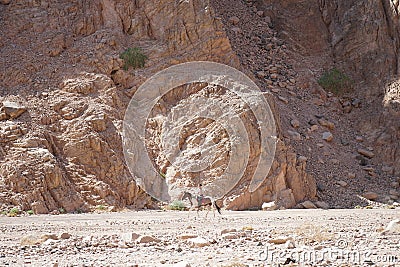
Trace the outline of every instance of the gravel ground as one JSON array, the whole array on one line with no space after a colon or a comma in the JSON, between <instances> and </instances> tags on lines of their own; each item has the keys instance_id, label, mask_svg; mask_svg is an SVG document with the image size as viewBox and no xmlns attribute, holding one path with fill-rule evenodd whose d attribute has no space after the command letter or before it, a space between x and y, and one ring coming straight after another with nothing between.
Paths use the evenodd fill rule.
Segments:
<instances>
[{"instance_id":1,"label":"gravel ground","mask_svg":"<svg viewBox=\"0 0 400 267\"><path fill-rule=\"evenodd\" d=\"M400 250L399 229L395 232L381 233L389 222L399 218L399 210L372 209L374 210L290 210L265 212L259 211L244 211L238 212L226 211L214 217L203 210L198 218L195 212L153 211L89 214L39 215L20 217L0 217L0 266L279 266L286 262L288 266L400 266Z\"/></svg>"}]
</instances>

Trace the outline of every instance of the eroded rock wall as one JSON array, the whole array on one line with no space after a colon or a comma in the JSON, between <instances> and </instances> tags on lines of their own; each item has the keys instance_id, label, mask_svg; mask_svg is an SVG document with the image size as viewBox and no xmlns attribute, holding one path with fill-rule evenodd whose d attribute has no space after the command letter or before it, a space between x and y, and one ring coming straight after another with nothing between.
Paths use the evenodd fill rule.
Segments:
<instances>
[{"instance_id":1,"label":"eroded rock wall","mask_svg":"<svg viewBox=\"0 0 400 267\"><path fill-rule=\"evenodd\" d=\"M310 89L321 92L316 80L326 71L335 66L342 70L355 82L350 97L362 99L361 108L352 112L351 116L356 130L366 137L367 143L373 147L377 156L373 163L384 173L391 175L400 175L399 152L399 121L398 106L400 101L398 96L399 62L399 10L399 1L395 0L365 1L332 1L316 0L312 1L292 0L283 1L258 1L257 6L270 15L275 26L279 30L279 35L291 45L299 56L295 69L311 84Z\"/></svg>"},{"instance_id":2,"label":"eroded rock wall","mask_svg":"<svg viewBox=\"0 0 400 267\"><path fill-rule=\"evenodd\" d=\"M54 2L42 0L21 1L13 0L0 4L0 61L0 103L11 101L25 107L27 111L17 117L8 117L3 106L0 110L0 201L2 208L17 206L24 210L32 209L36 213L46 213L64 208L67 212L93 210L98 205L120 208L127 207L137 208L152 207L151 198L138 188L124 163L121 138L122 122L126 106L139 85L157 71L174 64L191 60L207 60L225 63L234 67L240 67L236 56L232 50L219 18L215 16L211 7L204 1L127 1L123 0L69 1ZM262 205L262 201L282 199L285 207L292 207L296 202L315 196L315 181L307 174L290 149L280 141L277 160L271 172L273 179L265 179L265 186L257 193L249 194L242 188L231 192L228 208L241 209ZM124 71L119 56L127 47L140 47L149 58L144 69Z\"/></svg>"}]
</instances>

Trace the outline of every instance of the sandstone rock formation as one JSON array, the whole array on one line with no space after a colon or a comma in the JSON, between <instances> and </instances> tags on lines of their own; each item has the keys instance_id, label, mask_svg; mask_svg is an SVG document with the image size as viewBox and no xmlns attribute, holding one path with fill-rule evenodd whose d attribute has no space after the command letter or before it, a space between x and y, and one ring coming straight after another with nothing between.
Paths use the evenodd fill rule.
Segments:
<instances>
[{"instance_id":1,"label":"sandstone rock formation","mask_svg":"<svg viewBox=\"0 0 400 267\"><path fill-rule=\"evenodd\" d=\"M0 131L0 185L1 189L0 202L3 208L10 206L19 206L24 210L32 209L36 213L46 213L59 208L68 212L91 210L97 205L140 208L152 205L149 197L137 187L124 162L121 143L121 130L124 111L131 95L142 81L155 71L171 64L192 59L213 60L236 64L234 55L218 21L212 15L212 10L200 1L179 3L172 1L157 3L149 1L104 1L89 2L66 1L55 4L46 1L10 2L0 6L2 25L0 43L2 57L0 86L1 90L0 100L22 103L28 111L21 116L10 116L8 104L2 107ZM132 46L141 46L149 58L147 71L123 71L119 53Z\"/></svg>"},{"instance_id":2,"label":"sandstone rock formation","mask_svg":"<svg viewBox=\"0 0 400 267\"><path fill-rule=\"evenodd\" d=\"M1 1L0 56L0 202L2 210L14 205L38 213L45 213L60 209L70 212L92 210L98 205L107 205L110 209L128 207L134 208L153 207L151 199L136 184L125 163L121 140L122 122L128 102L139 86L156 72L171 65L187 61L208 60L227 64L243 71L255 80L268 97L278 128L277 152L270 172L255 192L248 191L251 168L224 198L223 203L229 209L261 208L262 203L275 201L278 207L290 208L306 200L326 200L332 208L344 201L346 207L353 207L363 200L357 196L369 191L377 192L383 202L386 188L400 174L398 54L399 42L398 14L400 5L395 0L373 1L257 1L149 1L104 0L51 2L43 1ZM204 174L206 179L217 179L224 169L229 157L229 140L226 132L213 122L202 121L188 126L189 135L185 136L189 157L196 156L190 150L204 133L211 133L218 137L219 158L215 167ZM195 185L196 174L182 174L171 168L159 145L158 138L162 121L149 120L148 148L155 165L171 180ZM339 67L354 80L354 88L348 95L337 96L322 89L317 82L321 74L333 67ZM149 58L144 69L123 70L119 54L130 47L140 47ZM229 105L236 106L237 100L232 94L218 94ZM328 129L334 138L325 143L321 137ZM250 167L257 154L255 149L250 157ZM343 181L348 186L336 188L338 181ZM244 112L248 125L252 124L248 113ZM257 131L254 127L254 140L257 144ZM351 171L351 178L342 176ZM165 103L173 102L172 95Z\"/></svg>"},{"instance_id":3,"label":"sandstone rock formation","mask_svg":"<svg viewBox=\"0 0 400 267\"><path fill-rule=\"evenodd\" d=\"M88 2L74 1L63 1L56 4L44 1L4 1L0 8L2 24L0 31L0 48L3 62L0 74L1 101L11 101L20 103L28 110L18 118L6 115L0 122L0 185L1 189L0 202L3 208L10 206L19 206L24 210L32 209L36 213L46 213L59 208L69 212L92 210L98 205L139 208L151 205L150 198L137 187L124 162L121 144L121 130L124 111L130 98L141 83L155 72L170 65L191 60L208 60L220 62L236 67L240 66L223 29L221 19L215 16L213 8L203 1L165 1L161 3L152 1L121 1L101 0ZM251 194L246 191L246 179L230 193L225 203L231 209L259 208L263 202L275 200L283 207L293 207L298 201L315 197L315 180L305 172L305 163L298 163L292 150L279 141L277 156L270 174L258 191ZM144 70L122 70L122 61L118 55L127 48L139 46L149 57ZM222 157L221 162L227 159Z\"/></svg>"}]
</instances>

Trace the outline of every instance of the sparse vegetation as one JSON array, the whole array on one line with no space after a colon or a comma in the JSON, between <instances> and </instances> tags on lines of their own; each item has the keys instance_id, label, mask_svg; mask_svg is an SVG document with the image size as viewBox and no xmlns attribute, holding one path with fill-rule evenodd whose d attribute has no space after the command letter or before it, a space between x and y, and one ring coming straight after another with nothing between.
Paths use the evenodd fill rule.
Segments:
<instances>
[{"instance_id":1,"label":"sparse vegetation","mask_svg":"<svg viewBox=\"0 0 400 267\"><path fill-rule=\"evenodd\" d=\"M33 210L28 210L26 213L29 215L34 215L34 214Z\"/></svg>"},{"instance_id":2,"label":"sparse vegetation","mask_svg":"<svg viewBox=\"0 0 400 267\"><path fill-rule=\"evenodd\" d=\"M60 213L61 214L67 213L66 212L64 208L59 208L59 210L58 210Z\"/></svg>"},{"instance_id":3,"label":"sparse vegetation","mask_svg":"<svg viewBox=\"0 0 400 267\"><path fill-rule=\"evenodd\" d=\"M77 214L81 214L85 212L83 210L78 208L78 209L75 210L76 215Z\"/></svg>"},{"instance_id":4,"label":"sparse vegetation","mask_svg":"<svg viewBox=\"0 0 400 267\"><path fill-rule=\"evenodd\" d=\"M335 94L336 95L342 95L345 93L350 91L352 87L352 80L346 75L342 72L336 68L333 68L322 75L318 81L319 85L323 87L324 89L329 91Z\"/></svg>"},{"instance_id":5,"label":"sparse vegetation","mask_svg":"<svg viewBox=\"0 0 400 267\"><path fill-rule=\"evenodd\" d=\"M182 201L176 200L175 200L169 205L169 209L174 210L178 210L182 211L185 210L185 205Z\"/></svg>"},{"instance_id":6,"label":"sparse vegetation","mask_svg":"<svg viewBox=\"0 0 400 267\"><path fill-rule=\"evenodd\" d=\"M120 58L124 60L124 64L123 69L128 71L129 67L133 67L135 69L144 67L145 63L145 62L148 58L142 51L139 47L135 47L133 48L129 48L122 53L120 54Z\"/></svg>"},{"instance_id":7,"label":"sparse vegetation","mask_svg":"<svg viewBox=\"0 0 400 267\"><path fill-rule=\"evenodd\" d=\"M96 208L98 210L106 210L106 207L103 205L97 205Z\"/></svg>"},{"instance_id":8,"label":"sparse vegetation","mask_svg":"<svg viewBox=\"0 0 400 267\"><path fill-rule=\"evenodd\" d=\"M11 209L10 209L8 213L8 216L13 217L17 216L20 212L20 210L16 207Z\"/></svg>"}]
</instances>

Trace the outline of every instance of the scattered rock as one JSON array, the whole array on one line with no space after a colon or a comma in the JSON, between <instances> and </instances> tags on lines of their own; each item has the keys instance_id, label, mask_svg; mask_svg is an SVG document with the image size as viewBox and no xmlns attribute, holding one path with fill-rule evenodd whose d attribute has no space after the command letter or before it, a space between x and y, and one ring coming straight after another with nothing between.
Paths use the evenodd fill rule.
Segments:
<instances>
[{"instance_id":1,"label":"scattered rock","mask_svg":"<svg viewBox=\"0 0 400 267\"><path fill-rule=\"evenodd\" d=\"M363 193L362 196L367 199L370 200L376 200L378 198L378 194L374 192L365 192L367 193Z\"/></svg>"},{"instance_id":2,"label":"scattered rock","mask_svg":"<svg viewBox=\"0 0 400 267\"><path fill-rule=\"evenodd\" d=\"M337 159L331 159L330 162L335 165L337 165L341 162Z\"/></svg>"},{"instance_id":3,"label":"scattered rock","mask_svg":"<svg viewBox=\"0 0 400 267\"><path fill-rule=\"evenodd\" d=\"M351 172L348 173L348 178L351 179L352 179L356 178L356 174Z\"/></svg>"},{"instance_id":4,"label":"scattered rock","mask_svg":"<svg viewBox=\"0 0 400 267\"><path fill-rule=\"evenodd\" d=\"M316 203L315 201L315 205L319 208L324 209L329 209L330 207L328 203L322 201L318 201Z\"/></svg>"},{"instance_id":5,"label":"scattered rock","mask_svg":"<svg viewBox=\"0 0 400 267\"><path fill-rule=\"evenodd\" d=\"M124 240L126 242L133 242L137 240L140 236L139 234L132 232L130 233L123 233L121 236L122 240Z\"/></svg>"},{"instance_id":6,"label":"scattered rock","mask_svg":"<svg viewBox=\"0 0 400 267\"><path fill-rule=\"evenodd\" d=\"M343 187L347 187L348 185L348 183L344 181L338 181L338 184Z\"/></svg>"},{"instance_id":7,"label":"scattered rock","mask_svg":"<svg viewBox=\"0 0 400 267\"><path fill-rule=\"evenodd\" d=\"M286 98L282 96L278 96L278 99L286 104L290 103L288 102L290 101Z\"/></svg>"},{"instance_id":8,"label":"scattered rock","mask_svg":"<svg viewBox=\"0 0 400 267\"><path fill-rule=\"evenodd\" d=\"M13 119L18 117L24 113L27 109L23 106L15 102L5 101L3 103L3 108L6 115L7 116Z\"/></svg>"},{"instance_id":9,"label":"scattered rock","mask_svg":"<svg viewBox=\"0 0 400 267\"><path fill-rule=\"evenodd\" d=\"M11 0L0 0L0 3L6 5L10 4L11 2Z\"/></svg>"},{"instance_id":10,"label":"scattered rock","mask_svg":"<svg viewBox=\"0 0 400 267\"><path fill-rule=\"evenodd\" d=\"M301 135L297 132L288 130L287 132L289 136L289 138L293 140L300 141L301 139Z\"/></svg>"},{"instance_id":11,"label":"scattered rock","mask_svg":"<svg viewBox=\"0 0 400 267\"><path fill-rule=\"evenodd\" d=\"M274 73L273 73L270 75L271 79L275 80L278 79L278 74Z\"/></svg>"},{"instance_id":12,"label":"scattered rock","mask_svg":"<svg viewBox=\"0 0 400 267\"><path fill-rule=\"evenodd\" d=\"M239 23L240 19L238 17L234 16L233 16L229 18L229 22L234 25L237 25Z\"/></svg>"},{"instance_id":13,"label":"scattered rock","mask_svg":"<svg viewBox=\"0 0 400 267\"><path fill-rule=\"evenodd\" d=\"M352 110L352 106L347 106L343 108L343 112L348 113L350 113Z\"/></svg>"},{"instance_id":14,"label":"scattered rock","mask_svg":"<svg viewBox=\"0 0 400 267\"><path fill-rule=\"evenodd\" d=\"M290 122L293 128L298 128L300 126L300 122L296 119L292 119L294 120L290 120L292 121Z\"/></svg>"},{"instance_id":15,"label":"scattered rock","mask_svg":"<svg viewBox=\"0 0 400 267\"><path fill-rule=\"evenodd\" d=\"M28 246L39 245L50 239L54 240L58 240L58 238L56 235L52 234L44 234L46 235L39 236L33 235L29 235L25 237L22 238L20 242L21 246Z\"/></svg>"},{"instance_id":16,"label":"scattered rock","mask_svg":"<svg viewBox=\"0 0 400 267\"><path fill-rule=\"evenodd\" d=\"M375 155L373 152L365 149L358 149L358 153L368 158L373 158Z\"/></svg>"},{"instance_id":17,"label":"scattered rock","mask_svg":"<svg viewBox=\"0 0 400 267\"><path fill-rule=\"evenodd\" d=\"M235 34L239 34L242 33L242 30L238 27L234 27L231 29Z\"/></svg>"},{"instance_id":18,"label":"scattered rock","mask_svg":"<svg viewBox=\"0 0 400 267\"><path fill-rule=\"evenodd\" d=\"M397 182L393 182L389 185L391 185L391 187L396 189L400 187L399 183Z\"/></svg>"},{"instance_id":19,"label":"scattered rock","mask_svg":"<svg viewBox=\"0 0 400 267\"><path fill-rule=\"evenodd\" d=\"M333 136L331 132L324 132L322 136L323 140L328 141L326 142L331 142L333 140Z\"/></svg>"},{"instance_id":20,"label":"scattered rock","mask_svg":"<svg viewBox=\"0 0 400 267\"><path fill-rule=\"evenodd\" d=\"M310 129L311 132L317 131L319 127L317 126L319 125L312 125Z\"/></svg>"},{"instance_id":21,"label":"scattered rock","mask_svg":"<svg viewBox=\"0 0 400 267\"><path fill-rule=\"evenodd\" d=\"M177 237L178 238L184 240L190 239L198 237L197 235L191 234L183 234Z\"/></svg>"},{"instance_id":22,"label":"scattered rock","mask_svg":"<svg viewBox=\"0 0 400 267\"><path fill-rule=\"evenodd\" d=\"M300 163L302 163L307 162L308 158L304 156L299 156L297 161Z\"/></svg>"},{"instance_id":23,"label":"scattered rock","mask_svg":"<svg viewBox=\"0 0 400 267\"><path fill-rule=\"evenodd\" d=\"M397 190L393 189L392 188L389 192L390 195L393 195L399 197L400 195L400 194Z\"/></svg>"},{"instance_id":24,"label":"scattered rock","mask_svg":"<svg viewBox=\"0 0 400 267\"><path fill-rule=\"evenodd\" d=\"M221 231L221 235L228 233L237 232L237 230L233 228L231 229L225 229Z\"/></svg>"},{"instance_id":25,"label":"scattered rock","mask_svg":"<svg viewBox=\"0 0 400 267\"><path fill-rule=\"evenodd\" d=\"M312 103L318 106L323 106L324 105L324 101L322 99L318 98L314 98L313 100L312 98Z\"/></svg>"},{"instance_id":26,"label":"scattered rock","mask_svg":"<svg viewBox=\"0 0 400 267\"><path fill-rule=\"evenodd\" d=\"M389 223L385 229L382 233L384 234L389 233L400 233L400 219L395 219L397 220L393 220L390 222Z\"/></svg>"},{"instance_id":27,"label":"scattered rock","mask_svg":"<svg viewBox=\"0 0 400 267\"><path fill-rule=\"evenodd\" d=\"M308 122L308 124L312 126L317 125L318 126L316 121L314 119L310 119Z\"/></svg>"},{"instance_id":28,"label":"scattered rock","mask_svg":"<svg viewBox=\"0 0 400 267\"><path fill-rule=\"evenodd\" d=\"M394 171L393 167L389 166L383 166L382 169L383 172L388 173L393 173L393 169Z\"/></svg>"},{"instance_id":29,"label":"scattered rock","mask_svg":"<svg viewBox=\"0 0 400 267\"><path fill-rule=\"evenodd\" d=\"M278 208L275 202L276 201L271 201L273 202L263 203L262 206L262 210L265 211L269 211L276 210Z\"/></svg>"},{"instance_id":30,"label":"scattered rock","mask_svg":"<svg viewBox=\"0 0 400 267\"><path fill-rule=\"evenodd\" d=\"M315 209L317 208L314 203L308 200L301 203L301 204L304 208L309 209Z\"/></svg>"},{"instance_id":31,"label":"scattered rock","mask_svg":"<svg viewBox=\"0 0 400 267\"><path fill-rule=\"evenodd\" d=\"M210 242L205 239L200 237L195 237L197 238L192 238L187 240L190 246L193 247L202 247L209 246L210 244Z\"/></svg>"},{"instance_id":32,"label":"scattered rock","mask_svg":"<svg viewBox=\"0 0 400 267\"><path fill-rule=\"evenodd\" d=\"M268 242L276 245L284 244L290 240L292 240L292 238L290 237L280 236L282 237L279 237L268 240Z\"/></svg>"},{"instance_id":33,"label":"scattered rock","mask_svg":"<svg viewBox=\"0 0 400 267\"><path fill-rule=\"evenodd\" d=\"M328 121L322 118L318 120L318 123L322 126L329 128L331 130L333 130L335 126L334 123Z\"/></svg>"},{"instance_id":34,"label":"scattered rock","mask_svg":"<svg viewBox=\"0 0 400 267\"><path fill-rule=\"evenodd\" d=\"M155 242L157 243L161 241L161 240L152 236L146 235L138 237L137 242L138 243L150 243Z\"/></svg>"},{"instance_id":35,"label":"scattered rock","mask_svg":"<svg viewBox=\"0 0 400 267\"><path fill-rule=\"evenodd\" d=\"M364 141L363 137L359 136L355 136L357 137L355 138L357 142L363 142Z\"/></svg>"},{"instance_id":36,"label":"scattered rock","mask_svg":"<svg viewBox=\"0 0 400 267\"><path fill-rule=\"evenodd\" d=\"M60 235L60 239L69 239L71 236L71 234L65 232Z\"/></svg>"},{"instance_id":37,"label":"scattered rock","mask_svg":"<svg viewBox=\"0 0 400 267\"><path fill-rule=\"evenodd\" d=\"M226 233L222 235L221 238L225 240L230 240L239 238L239 235L236 233Z\"/></svg>"},{"instance_id":38,"label":"scattered rock","mask_svg":"<svg viewBox=\"0 0 400 267\"><path fill-rule=\"evenodd\" d=\"M258 11L257 14L258 16L263 17L264 15L264 11Z\"/></svg>"},{"instance_id":39,"label":"scattered rock","mask_svg":"<svg viewBox=\"0 0 400 267\"><path fill-rule=\"evenodd\" d=\"M263 79L266 75L264 71L258 71L256 74L258 78Z\"/></svg>"}]
</instances>

